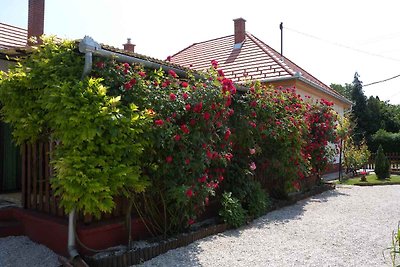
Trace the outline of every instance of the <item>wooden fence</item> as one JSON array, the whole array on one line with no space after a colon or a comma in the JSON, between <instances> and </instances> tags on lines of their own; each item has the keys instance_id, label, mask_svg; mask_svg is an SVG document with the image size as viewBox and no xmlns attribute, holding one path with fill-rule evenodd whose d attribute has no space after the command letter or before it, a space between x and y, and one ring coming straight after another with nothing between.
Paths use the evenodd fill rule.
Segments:
<instances>
[{"instance_id":1,"label":"wooden fence","mask_svg":"<svg viewBox=\"0 0 400 267\"><path fill-rule=\"evenodd\" d=\"M400 153L386 153L385 155L387 156L390 162L390 164L392 172L399 172L400 170ZM370 159L366 166L367 169L375 169L375 160L376 154L372 154Z\"/></svg>"},{"instance_id":2,"label":"wooden fence","mask_svg":"<svg viewBox=\"0 0 400 267\"><path fill-rule=\"evenodd\" d=\"M59 217L68 217L64 210L60 205L60 198L54 195L51 185L51 181L53 173L50 162L51 162L51 153L57 143L45 142L41 142L34 144L26 144L21 147L22 154L21 197L21 203L24 208L41 212ZM102 214L102 216L99 220L118 218L123 217L127 209L128 204L126 200L122 198L115 199L116 207L112 213ZM96 220L91 216L84 216L80 213L78 216L79 220L85 223L90 223Z\"/></svg>"}]
</instances>

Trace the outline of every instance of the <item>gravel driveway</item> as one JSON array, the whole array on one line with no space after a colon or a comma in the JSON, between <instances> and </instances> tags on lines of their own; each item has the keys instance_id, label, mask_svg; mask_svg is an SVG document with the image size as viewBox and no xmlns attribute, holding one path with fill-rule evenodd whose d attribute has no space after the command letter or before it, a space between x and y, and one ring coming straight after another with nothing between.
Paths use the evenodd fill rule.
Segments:
<instances>
[{"instance_id":1,"label":"gravel driveway","mask_svg":"<svg viewBox=\"0 0 400 267\"><path fill-rule=\"evenodd\" d=\"M400 216L399 200L400 196L400 185L387 186L363 187L340 186L335 190L329 191L299 202L295 205L272 212L244 227L200 240L186 247L173 250L166 253L143 264L143 266L283 266L355 266L359 267L392 266L389 258L384 259L382 251L391 244L391 233L397 226ZM39 246L25 237L0 238L0 266L58 266L57 255L43 246Z\"/></svg>"},{"instance_id":2,"label":"gravel driveway","mask_svg":"<svg viewBox=\"0 0 400 267\"><path fill-rule=\"evenodd\" d=\"M391 266L391 260L387 255L385 261L382 251L391 244L391 232L395 230L400 219L400 185L387 186L361 187L340 186L335 190L326 192L319 195L299 202L295 205L272 212L244 227L200 240L186 247L173 250L144 263L143 266L284 266L364 266L368 267L377 266Z\"/></svg>"}]
</instances>

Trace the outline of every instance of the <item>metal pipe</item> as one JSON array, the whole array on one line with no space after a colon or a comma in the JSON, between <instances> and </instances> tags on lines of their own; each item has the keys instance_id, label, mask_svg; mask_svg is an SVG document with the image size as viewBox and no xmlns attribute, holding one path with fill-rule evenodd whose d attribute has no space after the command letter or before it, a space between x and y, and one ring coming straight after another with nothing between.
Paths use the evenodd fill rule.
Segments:
<instances>
[{"instance_id":1,"label":"metal pipe","mask_svg":"<svg viewBox=\"0 0 400 267\"><path fill-rule=\"evenodd\" d=\"M76 248L75 235L75 209L73 209L69 214L68 234L68 252L72 260L76 258L76 257L80 257L80 256Z\"/></svg>"},{"instance_id":2,"label":"metal pipe","mask_svg":"<svg viewBox=\"0 0 400 267\"><path fill-rule=\"evenodd\" d=\"M101 45L96 42L89 36L85 36L79 44L79 50L81 53L85 53L85 67L84 74L88 74L87 71L90 71L91 67L86 68L86 56L89 52L92 56L92 54L115 59L120 62L133 63L139 63L149 68L156 69L162 68L162 69L167 72L172 69L178 76L183 77L188 77L187 73L184 70L170 66L159 63L153 62L135 57L130 56L119 53L106 50L101 48ZM200 79L203 77L197 74L194 74L195 78Z\"/></svg>"}]
</instances>

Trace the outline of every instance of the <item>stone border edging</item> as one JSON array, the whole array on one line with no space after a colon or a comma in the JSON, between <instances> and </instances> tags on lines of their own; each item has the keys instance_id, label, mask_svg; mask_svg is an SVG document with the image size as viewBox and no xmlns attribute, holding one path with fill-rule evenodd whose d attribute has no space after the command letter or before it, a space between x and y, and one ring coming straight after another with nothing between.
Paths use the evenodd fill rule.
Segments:
<instances>
[{"instance_id":1,"label":"stone border edging","mask_svg":"<svg viewBox=\"0 0 400 267\"><path fill-rule=\"evenodd\" d=\"M124 267L142 263L151 259L170 250L189 245L190 244L200 239L226 231L231 228L225 223L219 224L200 229L194 232L184 233L180 234L176 237L153 244L150 246L142 248L138 248L125 252L120 255L110 255L110 256L98 259L88 256L83 259L92 267ZM302 193L297 193L289 197L289 200L276 202L266 213L266 214L271 211L295 204L299 201L326 191L335 189L335 184L329 183L325 183L321 185L313 188L309 191Z\"/></svg>"}]
</instances>

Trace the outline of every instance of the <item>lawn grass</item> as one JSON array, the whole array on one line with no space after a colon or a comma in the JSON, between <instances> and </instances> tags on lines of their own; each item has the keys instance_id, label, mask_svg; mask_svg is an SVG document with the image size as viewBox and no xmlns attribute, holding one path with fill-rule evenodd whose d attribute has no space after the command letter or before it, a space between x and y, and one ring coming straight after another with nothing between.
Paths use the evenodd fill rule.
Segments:
<instances>
[{"instance_id":1,"label":"lawn grass","mask_svg":"<svg viewBox=\"0 0 400 267\"><path fill-rule=\"evenodd\" d=\"M400 175L391 175L390 178L382 180L377 179L377 177L375 174L371 174L367 176L366 177L367 181L365 182L363 182L359 179L361 178L360 176L353 178L341 181L340 184L351 185L375 185L394 184L400 184Z\"/></svg>"}]
</instances>

